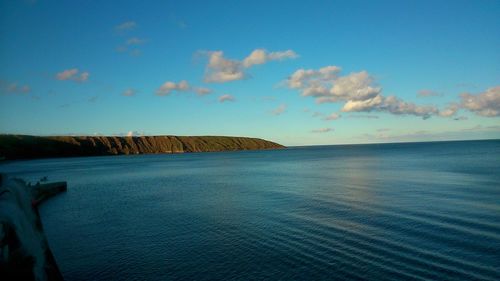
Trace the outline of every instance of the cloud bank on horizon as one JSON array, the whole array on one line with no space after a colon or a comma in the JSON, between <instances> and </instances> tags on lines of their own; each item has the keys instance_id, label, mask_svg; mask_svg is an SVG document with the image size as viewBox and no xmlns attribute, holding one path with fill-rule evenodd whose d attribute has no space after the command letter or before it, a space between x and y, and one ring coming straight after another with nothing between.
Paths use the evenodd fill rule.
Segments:
<instances>
[{"instance_id":1,"label":"cloud bank on horizon","mask_svg":"<svg viewBox=\"0 0 500 281\"><path fill-rule=\"evenodd\" d=\"M314 98L317 104L326 103L343 103L342 112L384 112L396 115L414 115L427 119L433 116L449 117L454 116L459 109L469 110L479 115L487 117L494 117L499 116L500 108L500 86L487 89L487 91L476 95L468 93L461 94L461 103L453 103L447 109L440 111L435 105L422 106L407 102L395 96L384 96L382 93L382 87L378 85L373 77L367 71L354 72L344 76L340 75L341 67L331 65L323 67L319 69L300 69L294 72L286 81L287 86L291 89L298 90L302 96ZM419 93L422 96L433 96L438 95L434 92L427 90Z\"/></svg>"}]
</instances>

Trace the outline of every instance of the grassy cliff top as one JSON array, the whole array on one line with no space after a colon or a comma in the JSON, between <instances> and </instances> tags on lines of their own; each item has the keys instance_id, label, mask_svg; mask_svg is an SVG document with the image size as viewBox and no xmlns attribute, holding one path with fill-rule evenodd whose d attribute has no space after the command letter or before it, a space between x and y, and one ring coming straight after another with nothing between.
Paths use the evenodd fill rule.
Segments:
<instances>
[{"instance_id":1,"label":"grassy cliff top","mask_svg":"<svg viewBox=\"0 0 500 281\"><path fill-rule=\"evenodd\" d=\"M271 149L285 148L281 145L270 141L256 138L238 137L216 136L146 136L128 137L106 136L43 136L15 135L0 135L0 157L4 157L11 160L16 159L26 159L60 157L92 156L109 155L136 154L178 153L193 152L204 152Z\"/></svg>"}]
</instances>

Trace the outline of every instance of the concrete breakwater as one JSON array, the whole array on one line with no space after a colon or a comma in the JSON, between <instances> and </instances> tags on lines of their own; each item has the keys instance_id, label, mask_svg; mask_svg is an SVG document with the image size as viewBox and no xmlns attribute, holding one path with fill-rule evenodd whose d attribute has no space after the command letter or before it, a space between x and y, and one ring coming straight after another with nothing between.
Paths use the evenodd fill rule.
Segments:
<instances>
[{"instance_id":1,"label":"concrete breakwater","mask_svg":"<svg viewBox=\"0 0 500 281\"><path fill-rule=\"evenodd\" d=\"M52 253L49 248L43 229L38 210L38 205L48 198L66 190L67 186L67 182L45 183L39 182L33 186L20 179L13 178L9 178L4 174L0 174L0 275L2 280L63 280Z\"/></svg>"}]
</instances>

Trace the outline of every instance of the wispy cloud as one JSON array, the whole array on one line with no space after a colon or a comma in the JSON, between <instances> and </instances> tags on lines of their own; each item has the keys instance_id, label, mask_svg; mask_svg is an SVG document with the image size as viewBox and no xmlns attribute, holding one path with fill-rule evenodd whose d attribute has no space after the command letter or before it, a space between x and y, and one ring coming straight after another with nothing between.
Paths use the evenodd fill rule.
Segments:
<instances>
[{"instance_id":1,"label":"wispy cloud","mask_svg":"<svg viewBox=\"0 0 500 281\"><path fill-rule=\"evenodd\" d=\"M476 126L468 128L465 128L461 130L463 131L500 131L500 125L488 126L476 125Z\"/></svg>"},{"instance_id":2,"label":"wispy cloud","mask_svg":"<svg viewBox=\"0 0 500 281\"><path fill-rule=\"evenodd\" d=\"M187 28L188 26L188 25L185 21L178 18L173 14L171 14L170 17L170 21L178 27L178 28L183 29Z\"/></svg>"},{"instance_id":3,"label":"wispy cloud","mask_svg":"<svg viewBox=\"0 0 500 281\"><path fill-rule=\"evenodd\" d=\"M86 72L81 72L76 68L72 68L74 69L68 69L63 71L56 74L56 79L59 80L63 81L65 80L69 80L77 82L85 82L89 79L90 73L85 71Z\"/></svg>"},{"instance_id":4,"label":"wispy cloud","mask_svg":"<svg viewBox=\"0 0 500 281\"><path fill-rule=\"evenodd\" d=\"M317 112L313 112L312 114L312 117L323 117L325 114L321 112L315 111Z\"/></svg>"},{"instance_id":5,"label":"wispy cloud","mask_svg":"<svg viewBox=\"0 0 500 281\"><path fill-rule=\"evenodd\" d=\"M142 55L142 50L137 48L139 47L138 46L143 44L147 41L146 40L137 38L131 38L126 41L124 45L122 45L118 46L115 50L120 53L126 53L132 56L136 57Z\"/></svg>"},{"instance_id":6,"label":"wispy cloud","mask_svg":"<svg viewBox=\"0 0 500 281\"><path fill-rule=\"evenodd\" d=\"M147 40L136 37L131 37L133 38L129 38L126 42L126 45L140 45L145 43L146 41Z\"/></svg>"},{"instance_id":7,"label":"wispy cloud","mask_svg":"<svg viewBox=\"0 0 500 281\"><path fill-rule=\"evenodd\" d=\"M459 109L460 107L460 105L456 103L450 103L447 107L440 111L439 114L442 117L450 117L455 115Z\"/></svg>"},{"instance_id":8,"label":"wispy cloud","mask_svg":"<svg viewBox=\"0 0 500 281\"><path fill-rule=\"evenodd\" d=\"M395 132L391 134L386 132L371 134L366 133L357 137L357 139L368 139L372 141L394 142L418 141L441 140L464 139L477 139L479 135L481 135L489 138L497 136L500 131L500 126L487 126L477 125L472 127L455 130L440 130L435 132L427 130L421 130L398 133Z\"/></svg>"},{"instance_id":9,"label":"wispy cloud","mask_svg":"<svg viewBox=\"0 0 500 281\"><path fill-rule=\"evenodd\" d=\"M461 88L473 89L477 88L477 85L470 83L458 83L457 82L456 87Z\"/></svg>"},{"instance_id":10,"label":"wispy cloud","mask_svg":"<svg viewBox=\"0 0 500 281\"><path fill-rule=\"evenodd\" d=\"M202 96L207 95L212 93L212 90L208 88L202 87L195 87L194 90L195 91L197 95Z\"/></svg>"},{"instance_id":11,"label":"wispy cloud","mask_svg":"<svg viewBox=\"0 0 500 281\"><path fill-rule=\"evenodd\" d=\"M361 119L379 119L379 116L375 115L347 115L346 118Z\"/></svg>"},{"instance_id":12,"label":"wispy cloud","mask_svg":"<svg viewBox=\"0 0 500 281\"><path fill-rule=\"evenodd\" d=\"M24 84L24 85L17 82L11 82L3 81L4 80L0 81L0 88L4 93L11 94L27 94L31 92L31 87L28 85Z\"/></svg>"},{"instance_id":13,"label":"wispy cloud","mask_svg":"<svg viewBox=\"0 0 500 281\"><path fill-rule=\"evenodd\" d=\"M129 49L125 46L121 45L117 47L116 47L115 51L116 49L116 51L121 53L129 51L127 50Z\"/></svg>"},{"instance_id":14,"label":"wispy cloud","mask_svg":"<svg viewBox=\"0 0 500 281\"><path fill-rule=\"evenodd\" d=\"M184 21L180 20L176 22L176 24L179 28L184 29L188 27L188 24Z\"/></svg>"},{"instance_id":15,"label":"wispy cloud","mask_svg":"<svg viewBox=\"0 0 500 281\"><path fill-rule=\"evenodd\" d=\"M133 89L134 88L129 88L127 89L120 95L130 97L132 96L135 96L137 94L137 90Z\"/></svg>"},{"instance_id":16,"label":"wispy cloud","mask_svg":"<svg viewBox=\"0 0 500 281\"><path fill-rule=\"evenodd\" d=\"M286 104L280 104L278 107L271 111L271 114L276 115L280 115L286 112L287 106Z\"/></svg>"},{"instance_id":17,"label":"wispy cloud","mask_svg":"<svg viewBox=\"0 0 500 281\"><path fill-rule=\"evenodd\" d=\"M235 99L232 95L228 94L224 94L224 95L219 96L218 100L220 103L229 102L234 102L235 100Z\"/></svg>"},{"instance_id":18,"label":"wispy cloud","mask_svg":"<svg viewBox=\"0 0 500 281\"><path fill-rule=\"evenodd\" d=\"M138 49L134 49L130 51L129 50L129 54L132 56L136 57L142 55L142 51Z\"/></svg>"},{"instance_id":19,"label":"wispy cloud","mask_svg":"<svg viewBox=\"0 0 500 281\"><path fill-rule=\"evenodd\" d=\"M341 116L341 115L337 113L333 113L323 118L323 120L330 121L336 120L340 118Z\"/></svg>"},{"instance_id":20,"label":"wispy cloud","mask_svg":"<svg viewBox=\"0 0 500 281\"><path fill-rule=\"evenodd\" d=\"M417 97L436 97L443 96L443 94L432 90L427 89L423 89L419 91L418 90Z\"/></svg>"},{"instance_id":21,"label":"wispy cloud","mask_svg":"<svg viewBox=\"0 0 500 281\"><path fill-rule=\"evenodd\" d=\"M246 69L256 65L264 64L270 61L279 61L287 59L292 59L299 56L294 51L290 50L274 52L269 52L264 49L256 49L250 53L247 57L240 61L238 60L225 58L223 51L206 51L198 52L208 56L208 63L206 68L205 79L206 82L221 83L244 79L250 76L246 73Z\"/></svg>"},{"instance_id":22,"label":"wispy cloud","mask_svg":"<svg viewBox=\"0 0 500 281\"><path fill-rule=\"evenodd\" d=\"M242 62L243 63L243 67L248 68L254 65L264 64L270 61L279 61L287 59L293 59L299 57L294 51L290 50L274 52L269 52L264 49L257 49L252 51L250 55L245 58Z\"/></svg>"},{"instance_id":23,"label":"wispy cloud","mask_svg":"<svg viewBox=\"0 0 500 281\"><path fill-rule=\"evenodd\" d=\"M115 26L115 30L118 31L122 32L132 30L136 28L137 27L137 23L134 21L127 21Z\"/></svg>"},{"instance_id":24,"label":"wispy cloud","mask_svg":"<svg viewBox=\"0 0 500 281\"><path fill-rule=\"evenodd\" d=\"M335 130L332 128L322 128L318 129L315 129L310 132L314 133L325 133L332 132Z\"/></svg>"},{"instance_id":25,"label":"wispy cloud","mask_svg":"<svg viewBox=\"0 0 500 281\"><path fill-rule=\"evenodd\" d=\"M147 41L146 39L134 36L127 39L120 45L114 49L118 52L122 53L126 53L132 56L140 56L143 52L139 49L137 47L146 43ZM132 30L136 29L137 25L136 21L126 21L114 27L115 31L122 35L128 34Z\"/></svg>"}]
</instances>

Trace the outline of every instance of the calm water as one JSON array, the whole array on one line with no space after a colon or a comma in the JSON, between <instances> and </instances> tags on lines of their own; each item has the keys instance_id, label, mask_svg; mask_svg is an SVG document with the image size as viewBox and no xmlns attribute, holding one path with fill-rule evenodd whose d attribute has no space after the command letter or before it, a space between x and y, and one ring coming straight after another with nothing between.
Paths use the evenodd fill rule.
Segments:
<instances>
[{"instance_id":1,"label":"calm water","mask_svg":"<svg viewBox=\"0 0 500 281\"><path fill-rule=\"evenodd\" d=\"M42 218L49 243L66 280L213 280L224 279L257 280L267 279L300 280L324 279L415 280L500 280L500 141L478 141L371 145L306 147L269 151L75 158L15 162L0 165L0 170L33 181L47 175L50 181L66 180L69 184L68 192L46 202L41 209Z\"/></svg>"}]
</instances>

